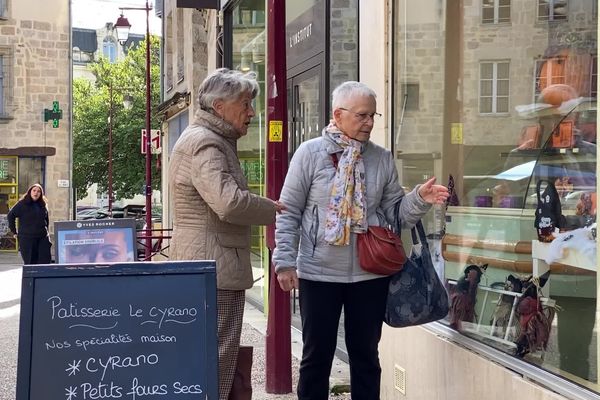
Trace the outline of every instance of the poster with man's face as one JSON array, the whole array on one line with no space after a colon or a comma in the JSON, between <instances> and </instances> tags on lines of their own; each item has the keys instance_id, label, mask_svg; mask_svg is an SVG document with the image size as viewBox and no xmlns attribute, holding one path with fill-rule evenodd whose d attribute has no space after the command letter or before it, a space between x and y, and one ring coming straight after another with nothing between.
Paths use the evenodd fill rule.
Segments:
<instances>
[{"instance_id":1,"label":"poster with man's face","mask_svg":"<svg viewBox=\"0 0 600 400\"><path fill-rule=\"evenodd\" d=\"M60 264L105 263L122 262L131 262L136 260L135 219L102 219L100 220L70 221L55 222L56 250L56 262Z\"/></svg>"}]
</instances>

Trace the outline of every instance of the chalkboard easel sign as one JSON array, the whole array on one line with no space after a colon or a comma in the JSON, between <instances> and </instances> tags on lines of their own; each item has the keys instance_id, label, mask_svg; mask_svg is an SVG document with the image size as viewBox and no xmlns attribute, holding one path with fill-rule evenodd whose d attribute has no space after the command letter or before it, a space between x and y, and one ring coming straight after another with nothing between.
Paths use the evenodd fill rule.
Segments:
<instances>
[{"instance_id":1,"label":"chalkboard easel sign","mask_svg":"<svg viewBox=\"0 0 600 400\"><path fill-rule=\"evenodd\" d=\"M193 400L217 398L218 367L216 312L216 282L214 261L187 261L181 262L148 263L144 262L101 265L26 265L23 270L17 387L17 400L84 400L107 399L138 400L146 399Z\"/></svg>"}]
</instances>

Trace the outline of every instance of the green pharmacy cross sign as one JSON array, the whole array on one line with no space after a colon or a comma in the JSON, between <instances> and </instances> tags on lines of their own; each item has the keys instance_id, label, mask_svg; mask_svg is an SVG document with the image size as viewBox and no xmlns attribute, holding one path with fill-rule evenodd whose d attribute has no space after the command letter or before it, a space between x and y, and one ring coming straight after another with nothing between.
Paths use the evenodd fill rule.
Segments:
<instances>
[{"instance_id":1,"label":"green pharmacy cross sign","mask_svg":"<svg viewBox=\"0 0 600 400\"><path fill-rule=\"evenodd\" d=\"M54 128L58 128L59 126L59 120L62 119L62 111L59 107L59 102L57 101L53 101L53 107L50 111L50 109L44 109L44 122L46 122L50 120L52 120L52 127Z\"/></svg>"}]
</instances>

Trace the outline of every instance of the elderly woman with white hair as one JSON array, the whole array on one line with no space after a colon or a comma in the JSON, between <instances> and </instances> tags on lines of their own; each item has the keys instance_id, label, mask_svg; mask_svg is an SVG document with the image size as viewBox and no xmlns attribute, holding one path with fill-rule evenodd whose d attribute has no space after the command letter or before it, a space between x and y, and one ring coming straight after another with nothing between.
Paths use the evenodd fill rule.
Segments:
<instances>
[{"instance_id":1,"label":"elderly woman with white hair","mask_svg":"<svg viewBox=\"0 0 600 400\"><path fill-rule=\"evenodd\" d=\"M285 208L281 203L250 193L237 156L237 140L246 134L251 120L255 115L252 102L260 90L254 73L243 73L222 68L209 75L200 86L198 97L199 108L192 122L182 134L173 149L169 172L169 181L174 210L173 233L170 249L170 260L216 260L217 286L217 308L219 371L219 399L228 399L232 384L237 361L245 299L245 290L253 286L253 280L250 258L250 225L266 225L274 222L276 214Z\"/></svg>"},{"instance_id":2,"label":"elderly woman with white hair","mask_svg":"<svg viewBox=\"0 0 600 400\"><path fill-rule=\"evenodd\" d=\"M288 211L276 217L276 247L273 258L280 287L286 291L298 288L302 324L303 350L297 394L299 399L327 400L330 373L337 340L338 325L342 309L344 310L344 331L350 366L351 398L363 400L379 399L381 370L378 357L378 345L381 335L389 278L363 271L359 265L356 246L357 235L366 231L369 225L381 225L378 214L384 215L388 221L394 221L394 205L402 199L399 216L406 226L414 225L430 208L432 204L442 204L449 194L444 186L434 184L435 177L405 194L399 183L394 159L390 151L369 141L376 115L376 95L372 89L359 82L345 82L334 90L332 102L333 118L320 137L304 142L293 156L280 198L286 205Z\"/></svg>"}]
</instances>

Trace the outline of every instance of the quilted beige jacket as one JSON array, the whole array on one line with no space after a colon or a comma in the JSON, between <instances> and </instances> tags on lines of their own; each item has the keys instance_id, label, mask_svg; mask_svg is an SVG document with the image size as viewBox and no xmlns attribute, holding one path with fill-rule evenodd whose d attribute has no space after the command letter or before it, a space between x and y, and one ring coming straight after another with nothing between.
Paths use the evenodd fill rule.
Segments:
<instances>
[{"instance_id":1,"label":"quilted beige jacket","mask_svg":"<svg viewBox=\"0 0 600 400\"><path fill-rule=\"evenodd\" d=\"M170 260L216 260L217 278L217 288L229 290L241 290L249 288L253 285L253 279L250 258L250 225L266 225L274 222L276 211L273 202L250 192L239 162L236 145L240 136L232 126L210 113L200 110L195 115L194 121L181 135L172 152L169 171L169 181L174 210L173 235L170 248Z\"/></svg>"}]
</instances>

